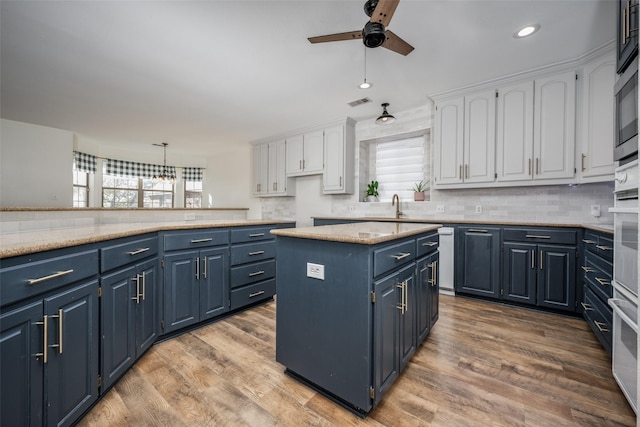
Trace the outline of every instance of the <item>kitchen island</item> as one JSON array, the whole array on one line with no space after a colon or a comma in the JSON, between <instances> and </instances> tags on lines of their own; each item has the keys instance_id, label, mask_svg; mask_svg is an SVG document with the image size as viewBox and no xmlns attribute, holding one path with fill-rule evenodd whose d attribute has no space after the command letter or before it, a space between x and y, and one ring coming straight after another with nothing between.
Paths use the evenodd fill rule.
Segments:
<instances>
[{"instance_id":1,"label":"kitchen island","mask_svg":"<svg viewBox=\"0 0 640 427\"><path fill-rule=\"evenodd\" d=\"M437 224L416 224L365 222L363 223L271 230L277 237L277 295L276 360L284 365L288 374L317 390L363 418L376 406L426 337L438 318L438 243Z\"/></svg>"}]
</instances>

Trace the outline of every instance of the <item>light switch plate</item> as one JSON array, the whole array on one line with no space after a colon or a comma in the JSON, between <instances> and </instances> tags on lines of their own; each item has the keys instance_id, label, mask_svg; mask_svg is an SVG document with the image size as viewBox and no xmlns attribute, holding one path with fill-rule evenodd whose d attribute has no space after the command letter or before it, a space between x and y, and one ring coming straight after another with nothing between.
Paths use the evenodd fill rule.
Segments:
<instances>
[{"instance_id":1,"label":"light switch plate","mask_svg":"<svg viewBox=\"0 0 640 427\"><path fill-rule=\"evenodd\" d=\"M600 205L591 205L591 215L595 217L599 217L600 215Z\"/></svg>"},{"instance_id":2,"label":"light switch plate","mask_svg":"<svg viewBox=\"0 0 640 427\"><path fill-rule=\"evenodd\" d=\"M475 213L477 214L481 214L482 212L482 205L476 205L475 208Z\"/></svg>"},{"instance_id":3,"label":"light switch plate","mask_svg":"<svg viewBox=\"0 0 640 427\"><path fill-rule=\"evenodd\" d=\"M317 264L311 263L307 263L307 276L311 278L319 279L320 280L324 280L324 265Z\"/></svg>"}]
</instances>

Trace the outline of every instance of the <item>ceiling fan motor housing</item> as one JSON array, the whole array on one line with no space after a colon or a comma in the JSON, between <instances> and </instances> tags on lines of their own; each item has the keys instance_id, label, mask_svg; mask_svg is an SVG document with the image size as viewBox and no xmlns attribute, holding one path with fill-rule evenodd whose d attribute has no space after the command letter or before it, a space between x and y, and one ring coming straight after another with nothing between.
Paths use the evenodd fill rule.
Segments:
<instances>
[{"instance_id":1,"label":"ceiling fan motor housing","mask_svg":"<svg viewBox=\"0 0 640 427\"><path fill-rule=\"evenodd\" d=\"M364 10L367 16L371 17L378 3L378 0L367 0L364 5Z\"/></svg>"},{"instance_id":2,"label":"ceiling fan motor housing","mask_svg":"<svg viewBox=\"0 0 640 427\"><path fill-rule=\"evenodd\" d=\"M366 47L373 48L381 46L386 40L385 27L381 23L375 22L367 22L362 32L363 42Z\"/></svg>"}]
</instances>

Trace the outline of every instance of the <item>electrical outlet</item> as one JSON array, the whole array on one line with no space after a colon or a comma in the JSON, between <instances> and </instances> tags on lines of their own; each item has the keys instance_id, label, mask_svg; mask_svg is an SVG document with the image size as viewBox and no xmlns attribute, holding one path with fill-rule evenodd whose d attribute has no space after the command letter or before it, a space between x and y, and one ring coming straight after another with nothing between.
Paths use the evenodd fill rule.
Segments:
<instances>
[{"instance_id":1,"label":"electrical outlet","mask_svg":"<svg viewBox=\"0 0 640 427\"><path fill-rule=\"evenodd\" d=\"M591 205L591 215L595 217L599 217L600 215L600 205Z\"/></svg>"},{"instance_id":2,"label":"electrical outlet","mask_svg":"<svg viewBox=\"0 0 640 427\"><path fill-rule=\"evenodd\" d=\"M481 214L482 212L482 205L476 205L475 208L475 213L477 214Z\"/></svg>"},{"instance_id":3,"label":"electrical outlet","mask_svg":"<svg viewBox=\"0 0 640 427\"><path fill-rule=\"evenodd\" d=\"M184 220L190 221L191 220L195 220L195 213L185 213L184 216Z\"/></svg>"},{"instance_id":4,"label":"electrical outlet","mask_svg":"<svg viewBox=\"0 0 640 427\"><path fill-rule=\"evenodd\" d=\"M445 205L436 205L436 212L439 213L444 213L445 211Z\"/></svg>"},{"instance_id":5,"label":"electrical outlet","mask_svg":"<svg viewBox=\"0 0 640 427\"><path fill-rule=\"evenodd\" d=\"M349 209L350 213L351 212L355 211L355 206L351 205L350 205L348 209Z\"/></svg>"},{"instance_id":6,"label":"electrical outlet","mask_svg":"<svg viewBox=\"0 0 640 427\"><path fill-rule=\"evenodd\" d=\"M311 263L307 263L307 277L314 278L321 280L324 280L324 265L317 264Z\"/></svg>"}]
</instances>

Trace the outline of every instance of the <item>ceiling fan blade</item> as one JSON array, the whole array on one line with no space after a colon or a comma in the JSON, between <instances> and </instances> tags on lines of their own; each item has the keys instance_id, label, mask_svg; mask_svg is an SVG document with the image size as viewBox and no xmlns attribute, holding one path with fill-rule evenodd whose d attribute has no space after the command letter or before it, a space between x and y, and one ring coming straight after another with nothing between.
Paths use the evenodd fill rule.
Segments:
<instances>
[{"instance_id":1,"label":"ceiling fan blade","mask_svg":"<svg viewBox=\"0 0 640 427\"><path fill-rule=\"evenodd\" d=\"M386 39L382 46L395 52L405 56L412 52L415 48L409 44L390 30L386 30Z\"/></svg>"},{"instance_id":2,"label":"ceiling fan blade","mask_svg":"<svg viewBox=\"0 0 640 427\"><path fill-rule=\"evenodd\" d=\"M356 31L348 32L312 37L308 38L309 42L314 43L318 43L338 41L358 39L362 39L362 30L358 30Z\"/></svg>"},{"instance_id":3,"label":"ceiling fan blade","mask_svg":"<svg viewBox=\"0 0 640 427\"><path fill-rule=\"evenodd\" d=\"M373 22L378 22L386 27L388 26L395 11L398 5L399 0L379 0L377 5L373 13L372 13L370 21Z\"/></svg>"}]
</instances>

